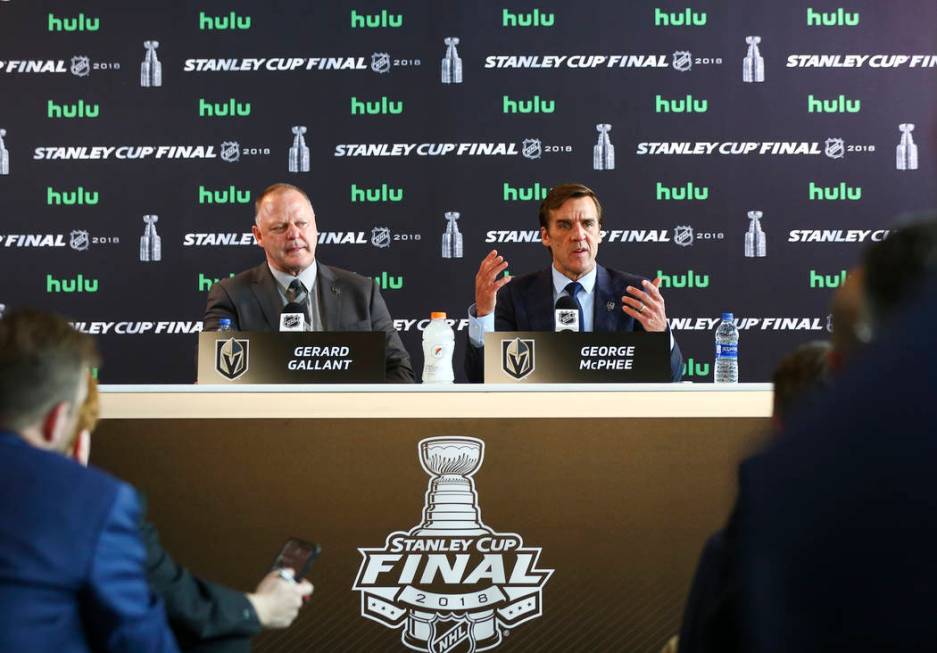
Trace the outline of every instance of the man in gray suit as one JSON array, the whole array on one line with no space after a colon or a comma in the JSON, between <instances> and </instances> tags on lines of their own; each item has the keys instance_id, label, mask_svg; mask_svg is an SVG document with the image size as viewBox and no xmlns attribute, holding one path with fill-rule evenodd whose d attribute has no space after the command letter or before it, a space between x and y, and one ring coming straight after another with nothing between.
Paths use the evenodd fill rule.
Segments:
<instances>
[{"instance_id":1,"label":"man in gray suit","mask_svg":"<svg viewBox=\"0 0 937 653\"><path fill-rule=\"evenodd\" d=\"M305 307L311 331L384 331L386 344L386 380L396 382L415 382L409 356L393 326L393 321L378 288L373 280L342 269L324 265L314 259L318 234L314 210L308 197L300 188L280 182L265 189L255 202L256 214L252 231L258 243L265 250L266 262L215 284L210 290L203 322L204 331L218 330L220 319L228 317L234 330L253 331L275 331L279 329L279 318L283 308L289 301Z\"/></svg>"}]
</instances>

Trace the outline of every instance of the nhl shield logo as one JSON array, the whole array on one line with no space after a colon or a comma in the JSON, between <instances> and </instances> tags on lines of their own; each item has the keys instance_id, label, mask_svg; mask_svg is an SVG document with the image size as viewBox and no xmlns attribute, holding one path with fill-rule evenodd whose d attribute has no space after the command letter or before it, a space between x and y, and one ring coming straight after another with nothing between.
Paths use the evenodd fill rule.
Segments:
<instances>
[{"instance_id":1,"label":"nhl shield logo","mask_svg":"<svg viewBox=\"0 0 937 653\"><path fill-rule=\"evenodd\" d=\"M515 379L521 380L531 374L535 368L535 340L516 338L514 340L501 340L502 358L502 370Z\"/></svg>"},{"instance_id":2,"label":"nhl shield logo","mask_svg":"<svg viewBox=\"0 0 937 653\"><path fill-rule=\"evenodd\" d=\"M694 229L690 226L675 226L674 231L674 243L679 246L685 247L693 245L694 240Z\"/></svg>"},{"instance_id":3,"label":"nhl shield logo","mask_svg":"<svg viewBox=\"0 0 937 653\"><path fill-rule=\"evenodd\" d=\"M845 148L844 140L840 138L830 138L825 140L825 155L830 158L835 159L839 159L844 158Z\"/></svg>"},{"instance_id":4,"label":"nhl shield logo","mask_svg":"<svg viewBox=\"0 0 937 653\"><path fill-rule=\"evenodd\" d=\"M224 141L220 147L220 156L222 160L229 163L238 162L240 157L240 147L238 142L232 142Z\"/></svg>"},{"instance_id":5,"label":"nhl shield logo","mask_svg":"<svg viewBox=\"0 0 937 653\"><path fill-rule=\"evenodd\" d=\"M402 644L410 649L430 653L471 653L497 648L504 636L522 624L542 616L543 589L554 570L539 567L540 547L527 545L518 533L497 531L483 522L473 476L484 462L485 444L481 439L463 436L442 436L423 439L418 444L418 455L423 469L429 476L420 523L408 531L398 530L387 535L383 546L358 548L363 559L352 590L361 593L361 615L391 629L399 629Z\"/></svg>"},{"instance_id":6,"label":"nhl shield logo","mask_svg":"<svg viewBox=\"0 0 937 653\"><path fill-rule=\"evenodd\" d=\"M89 75L90 71L90 59L86 56L76 56L71 58L70 70L73 75L81 77L85 77Z\"/></svg>"},{"instance_id":7,"label":"nhl shield logo","mask_svg":"<svg viewBox=\"0 0 937 653\"><path fill-rule=\"evenodd\" d=\"M672 59L672 65L674 69L680 72L685 72L690 70L692 66L692 54L688 51L674 51Z\"/></svg>"},{"instance_id":8,"label":"nhl shield logo","mask_svg":"<svg viewBox=\"0 0 937 653\"><path fill-rule=\"evenodd\" d=\"M220 375L230 380L235 380L241 376L248 370L249 360L249 340L232 338L225 340L220 339L215 342L215 368Z\"/></svg>"},{"instance_id":9,"label":"nhl shield logo","mask_svg":"<svg viewBox=\"0 0 937 653\"><path fill-rule=\"evenodd\" d=\"M70 241L69 243L71 248L77 251L84 251L88 250L90 242L88 232L84 230L74 230L70 232Z\"/></svg>"},{"instance_id":10,"label":"nhl shield logo","mask_svg":"<svg viewBox=\"0 0 937 653\"><path fill-rule=\"evenodd\" d=\"M389 72L391 64L390 56L389 53L383 52L376 52L372 54L371 61L371 68L374 72L382 74Z\"/></svg>"},{"instance_id":11,"label":"nhl shield logo","mask_svg":"<svg viewBox=\"0 0 937 653\"><path fill-rule=\"evenodd\" d=\"M522 143L522 154L525 158L532 159L539 159L542 155L542 143L540 139L525 139Z\"/></svg>"},{"instance_id":12,"label":"nhl shield logo","mask_svg":"<svg viewBox=\"0 0 937 653\"><path fill-rule=\"evenodd\" d=\"M391 240L391 236L390 229L386 227L373 227L371 234L371 244L376 247L381 248L386 248L390 246Z\"/></svg>"}]
</instances>

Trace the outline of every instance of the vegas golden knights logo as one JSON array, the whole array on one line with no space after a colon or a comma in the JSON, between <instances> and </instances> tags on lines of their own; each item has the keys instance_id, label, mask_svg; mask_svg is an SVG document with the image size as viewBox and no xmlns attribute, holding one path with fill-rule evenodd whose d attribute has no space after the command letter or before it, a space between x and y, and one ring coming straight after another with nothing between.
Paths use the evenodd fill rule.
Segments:
<instances>
[{"instance_id":1,"label":"vegas golden knights logo","mask_svg":"<svg viewBox=\"0 0 937 653\"><path fill-rule=\"evenodd\" d=\"M516 338L512 340L501 340L501 346L502 354L501 358L503 372L519 380L524 378L533 372L535 368L535 340Z\"/></svg>"},{"instance_id":2,"label":"vegas golden knights logo","mask_svg":"<svg viewBox=\"0 0 937 653\"><path fill-rule=\"evenodd\" d=\"M481 466L484 456L484 442L472 437L444 436L424 439L417 445L421 465L430 477L425 498L422 523L407 531L396 531L388 535L383 547L358 549L363 558L353 589L361 593L361 615L392 629L400 629L403 646L428 653L470 653L497 648L505 631L542 615L542 591L554 570L538 568L541 548L525 546L520 534L496 531L482 522L473 476Z\"/></svg>"},{"instance_id":3,"label":"vegas golden knights logo","mask_svg":"<svg viewBox=\"0 0 937 653\"><path fill-rule=\"evenodd\" d=\"M215 343L215 368L218 373L230 380L234 380L240 377L248 370L250 340L231 338L226 340L219 339Z\"/></svg>"}]
</instances>

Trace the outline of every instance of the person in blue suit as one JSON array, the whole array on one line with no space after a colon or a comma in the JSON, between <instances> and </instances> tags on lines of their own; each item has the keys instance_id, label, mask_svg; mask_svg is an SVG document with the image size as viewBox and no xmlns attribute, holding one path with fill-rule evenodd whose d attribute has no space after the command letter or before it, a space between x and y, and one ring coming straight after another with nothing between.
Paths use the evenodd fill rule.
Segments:
<instances>
[{"instance_id":1,"label":"person in blue suit","mask_svg":"<svg viewBox=\"0 0 937 653\"><path fill-rule=\"evenodd\" d=\"M85 468L65 456L86 391L86 374L98 358L91 338L74 330L62 318L31 311L18 311L0 320L0 561L0 651L30 653L82 653L90 650L135 653L173 653L178 650L159 599L152 593L145 571L146 554L139 530L139 502L133 488L100 471Z\"/></svg>"},{"instance_id":2,"label":"person in blue suit","mask_svg":"<svg viewBox=\"0 0 937 653\"><path fill-rule=\"evenodd\" d=\"M540 232L543 245L551 250L552 268L518 277L500 276L508 267L508 262L493 249L483 260L475 279L475 303L469 310L469 342L466 348L465 369L469 382L481 382L483 378L483 335L488 331L554 331L554 307L559 296L569 296L582 307L582 331L610 332L623 331L669 332L664 300L658 288L661 282L597 265L596 257L604 223L601 204L593 190L581 184L562 184L551 188L539 209ZM679 346L671 334L670 364L673 382L682 378L683 361Z\"/></svg>"}]
</instances>

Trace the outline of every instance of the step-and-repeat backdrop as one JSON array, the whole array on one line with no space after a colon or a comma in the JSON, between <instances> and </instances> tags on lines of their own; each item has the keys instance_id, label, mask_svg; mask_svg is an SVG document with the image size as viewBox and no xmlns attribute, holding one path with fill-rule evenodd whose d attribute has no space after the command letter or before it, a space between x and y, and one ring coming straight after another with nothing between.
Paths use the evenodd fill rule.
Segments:
<instances>
[{"instance_id":1,"label":"step-and-repeat backdrop","mask_svg":"<svg viewBox=\"0 0 937 653\"><path fill-rule=\"evenodd\" d=\"M935 107L937 100L937 4L926 0L829 2L538 2L428 1L396 2L59 2L0 0L0 304L37 306L65 313L83 330L98 335L106 359L99 378L106 383L187 382L194 378L195 342L210 285L263 260L250 234L255 194L272 182L286 181L304 188L314 201L319 229L318 259L376 279L419 371L421 332L431 311L444 310L463 333L478 263L494 247L506 256L515 275L549 265L538 234L537 205L551 185L571 180L594 187L607 211L600 263L662 280L669 318L688 361L687 380L710 380L714 329L721 311L732 310L741 321L741 380L766 381L779 357L802 341L828 336L829 299L865 246L885 238L900 213L931 208L935 203Z\"/></svg>"}]
</instances>

